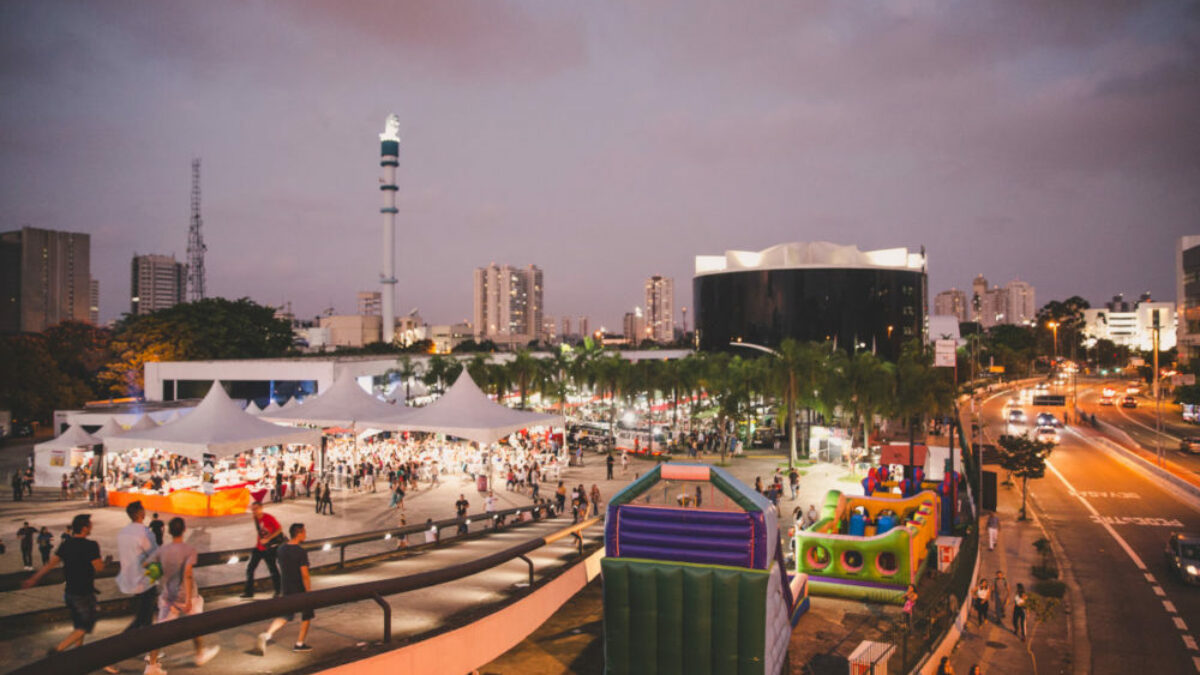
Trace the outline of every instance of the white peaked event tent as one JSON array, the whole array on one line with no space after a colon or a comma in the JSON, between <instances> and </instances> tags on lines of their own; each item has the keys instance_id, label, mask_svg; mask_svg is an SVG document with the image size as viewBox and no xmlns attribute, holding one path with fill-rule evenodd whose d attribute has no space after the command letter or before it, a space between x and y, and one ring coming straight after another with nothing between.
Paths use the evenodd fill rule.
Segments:
<instances>
[{"instance_id":1,"label":"white peaked event tent","mask_svg":"<svg viewBox=\"0 0 1200 675\"><path fill-rule=\"evenodd\" d=\"M445 434L485 444L495 442L517 431L533 426L563 424L563 418L559 415L514 410L490 400L478 387L465 369L457 380L442 397L425 407L413 409L391 418L361 420L360 425L383 429L406 430Z\"/></svg>"},{"instance_id":2,"label":"white peaked event tent","mask_svg":"<svg viewBox=\"0 0 1200 675\"><path fill-rule=\"evenodd\" d=\"M285 406L277 411L261 413L260 418L285 423L317 425L323 427L339 426L346 427L355 426L361 430L368 427L356 421L365 419L402 418L410 409L385 403L363 390L354 377L348 374L340 376L327 390L297 406ZM387 426L369 425L378 429L394 429L395 425Z\"/></svg>"},{"instance_id":3,"label":"white peaked event tent","mask_svg":"<svg viewBox=\"0 0 1200 675\"><path fill-rule=\"evenodd\" d=\"M268 402L267 406L263 407L259 412L253 414L257 416L277 411L281 409L281 407L273 397Z\"/></svg>"},{"instance_id":4,"label":"white peaked event tent","mask_svg":"<svg viewBox=\"0 0 1200 675\"><path fill-rule=\"evenodd\" d=\"M94 446L101 444L102 440L86 432L79 425L72 425L61 435L51 440L35 445L34 480L37 485L54 486L60 483L63 475L69 473L80 463L93 453Z\"/></svg>"},{"instance_id":5,"label":"white peaked event tent","mask_svg":"<svg viewBox=\"0 0 1200 675\"><path fill-rule=\"evenodd\" d=\"M257 416L262 412L262 408L259 407L255 401L251 400L244 409L244 412L248 414Z\"/></svg>"},{"instance_id":6,"label":"white peaked event tent","mask_svg":"<svg viewBox=\"0 0 1200 675\"><path fill-rule=\"evenodd\" d=\"M120 434L125 433L126 429L117 423L114 417L110 417L97 431L91 434L97 438L104 439Z\"/></svg>"},{"instance_id":7,"label":"white peaked event tent","mask_svg":"<svg viewBox=\"0 0 1200 675\"><path fill-rule=\"evenodd\" d=\"M322 432L315 430L280 426L248 415L226 394L219 381L215 381L204 400L187 416L157 428L140 431L133 431L105 440L106 451L116 452L137 448L154 448L199 460L207 453L223 458L258 447L283 444L318 444Z\"/></svg>"},{"instance_id":8,"label":"white peaked event tent","mask_svg":"<svg viewBox=\"0 0 1200 675\"><path fill-rule=\"evenodd\" d=\"M160 426L148 413L137 420L134 424L129 427L127 431L132 432L138 432L150 429L155 429ZM173 417L167 419L174 419L174 415Z\"/></svg>"},{"instance_id":9,"label":"white peaked event tent","mask_svg":"<svg viewBox=\"0 0 1200 675\"><path fill-rule=\"evenodd\" d=\"M302 403L298 397L294 396L289 399L287 403L280 407L280 410L292 410L300 406Z\"/></svg>"}]
</instances>

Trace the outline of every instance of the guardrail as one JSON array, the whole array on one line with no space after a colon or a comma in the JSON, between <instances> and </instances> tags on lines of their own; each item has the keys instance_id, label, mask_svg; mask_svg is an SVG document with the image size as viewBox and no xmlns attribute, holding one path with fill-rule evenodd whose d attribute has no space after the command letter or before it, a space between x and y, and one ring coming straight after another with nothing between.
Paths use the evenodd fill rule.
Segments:
<instances>
[{"instance_id":1,"label":"guardrail","mask_svg":"<svg viewBox=\"0 0 1200 675\"><path fill-rule=\"evenodd\" d=\"M56 652L38 661L11 671L11 675L40 675L44 673L89 672L170 645L221 631L266 621L293 613L368 600L376 602L383 611L383 642L391 642L391 609L383 597L444 583L473 575L514 559L522 559L530 565L531 591L533 578L532 564L526 554L567 537L574 537L577 541L579 556L583 555L583 530L604 520L598 517L582 521L550 535L534 539L472 561L411 575L318 590L208 611L104 638L65 652Z\"/></svg>"},{"instance_id":2,"label":"guardrail","mask_svg":"<svg viewBox=\"0 0 1200 675\"><path fill-rule=\"evenodd\" d=\"M390 539L413 534L422 534L429 528L427 523L418 523L402 527L388 528L346 535L306 541L303 548L309 551L329 551L336 547L340 549L339 567L344 566L346 548L354 545ZM465 522L469 528L472 523L496 523L521 513L531 513L538 510L546 511L547 505L528 505L500 511L471 514L461 518L456 517L434 521L433 525L437 530L439 542L442 530ZM223 565L234 565L247 562L254 549L250 547L200 553L195 567ZM27 571L0 575L0 592L16 590L24 580L30 576ZM38 585L42 586L65 583L61 566L46 575ZM119 564L113 561L107 563L103 570L96 573L96 578L115 577L119 571Z\"/></svg>"}]
</instances>

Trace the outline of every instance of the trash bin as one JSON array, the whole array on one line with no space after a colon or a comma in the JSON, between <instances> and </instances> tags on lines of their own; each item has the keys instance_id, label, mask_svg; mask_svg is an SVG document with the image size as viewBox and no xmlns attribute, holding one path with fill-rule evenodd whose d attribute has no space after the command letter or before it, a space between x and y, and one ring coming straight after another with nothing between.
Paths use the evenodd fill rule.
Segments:
<instances>
[{"instance_id":1,"label":"trash bin","mask_svg":"<svg viewBox=\"0 0 1200 675\"><path fill-rule=\"evenodd\" d=\"M938 551L938 571L944 573L948 571L956 558L960 549L962 537L940 536L936 540L936 544Z\"/></svg>"},{"instance_id":2,"label":"trash bin","mask_svg":"<svg viewBox=\"0 0 1200 675\"><path fill-rule=\"evenodd\" d=\"M487 475L482 475L477 476L477 490L482 493L486 493L488 490L488 479Z\"/></svg>"}]
</instances>

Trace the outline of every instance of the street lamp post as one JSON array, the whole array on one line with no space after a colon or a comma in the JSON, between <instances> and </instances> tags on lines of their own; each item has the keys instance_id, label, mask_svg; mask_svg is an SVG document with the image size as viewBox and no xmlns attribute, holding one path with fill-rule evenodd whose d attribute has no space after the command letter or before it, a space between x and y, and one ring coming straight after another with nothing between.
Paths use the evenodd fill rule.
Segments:
<instances>
[{"instance_id":1,"label":"street lamp post","mask_svg":"<svg viewBox=\"0 0 1200 675\"><path fill-rule=\"evenodd\" d=\"M1056 321L1051 321L1047 323L1047 327L1051 328L1053 332L1053 347L1054 357L1056 361L1058 356L1057 335L1057 330L1060 324Z\"/></svg>"}]
</instances>

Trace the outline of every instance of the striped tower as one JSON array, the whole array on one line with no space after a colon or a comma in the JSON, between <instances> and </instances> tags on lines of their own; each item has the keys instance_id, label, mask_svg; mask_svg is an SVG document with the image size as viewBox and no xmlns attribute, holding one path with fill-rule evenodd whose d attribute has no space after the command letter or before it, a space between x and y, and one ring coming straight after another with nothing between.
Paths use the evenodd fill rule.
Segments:
<instances>
[{"instance_id":1,"label":"striped tower","mask_svg":"<svg viewBox=\"0 0 1200 675\"><path fill-rule=\"evenodd\" d=\"M384 132L380 134L382 175L380 188L383 196L383 206L380 210L383 215L383 270L381 277L382 342L390 344L394 341L395 318L394 299L394 287L397 281L395 277L395 218L398 211L396 207L396 195L398 188L396 181L396 172L398 165L399 143L399 116L393 113L386 120Z\"/></svg>"}]
</instances>

